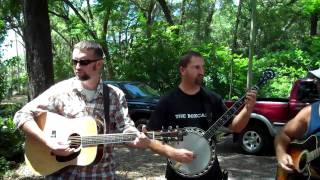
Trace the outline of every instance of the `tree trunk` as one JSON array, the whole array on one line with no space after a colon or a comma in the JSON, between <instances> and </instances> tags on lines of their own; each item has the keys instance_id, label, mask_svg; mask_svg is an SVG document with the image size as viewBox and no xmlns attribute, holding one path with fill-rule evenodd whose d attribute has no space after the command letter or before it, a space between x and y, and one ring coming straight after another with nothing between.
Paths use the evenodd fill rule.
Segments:
<instances>
[{"instance_id":1,"label":"tree trunk","mask_svg":"<svg viewBox=\"0 0 320 180\"><path fill-rule=\"evenodd\" d=\"M180 25L184 24L185 18L185 8L186 0L182 0L181 7L180 22L179 23Z\"/></svg>"},{"instance_id":2,"label":"tree trunk","mask_svg":"<svg viewBox=\"0 0 320 180\"><path fill-rule=\"evenodd\" d=\"M174 25L174 22L171 15L171 12L165 0L158 0L158 1L162 8L164 14L167 21L170 25Z\"/></svg>"},{"instance_id":3,"label":"tree trunk","mask_svg":"<svg viewBox=\"0 0 320 180\"><path fill-rule=\"evenodd\" d=\"M212 2L211 6L209 6L209 10L208 15L206 19L204 30L204 40L210 40L210 34L211 30L210 26L212 23L213 15L215 11L215 3L217 1Z\"/></svg>"},{"instance_id":4,"label":"tree trunk","mask_svg":"<svg viewBox=\"0 0 320 180\"><path fill-rule=\"evenodd\" d=\"M310 35L313 36L317 35L317 24L319 19L318 17L319 13L317 12L315 12L311 14L310 25L311 25L310 28Z\"/></svg>"},{"instance_id":5,"label":"tree trunk","mask_svg":"<svg viewBox=\"0 0 320 180\"><path fill-rule=\"evenodd\" d=\"M170 26L173 26L174 24L173 18L172 18L170 9L169 8L165 0L157 0L162 8L163 11L166 19ZM179 29L175 29L174 32L174 33L178 35L179 33Z\"/></svg>"},{"instance_id":6,"label":"tree trunk","mask_svg":"<svg viewBox=\"0 0 320 180\"><path fill-rule=\"evenodd\" d=\"M108 44L106 36L107 36L108 28L109 19L112 11L111 6L107 6L109 7L106 9L104 18L103 23L103 28L101 38L102 43L101 44L102 47L105 55L105 61L104 69L107 70L108 76L109 77L105 77L107 76L104 70L103 74L102 72L103 79L113 79L114 77L113 65L111 60L111 56L110 56Z\"/></svg>"},{"instance_id":7,"label":"tree trunk","mask_svg":"<svg viewBox=\"0 0 320 180\"><path fill-rule=\"evenodd\" d=\"M196 6L195 8L197 12L195 16L196 30L195 34L196 38L196 42L201 43L203 39L202 36L202 32L203 30L201 25L202 13L203 15L202 10L201 8L202 4L201 0L197 0L196 2Z\"/></svg>"},{"instance_id":8,"label":"tree trunk","mask_svg":"<svg viewBox=\"0 0 320 180\"><path fill-rule=\"evenodd\" d=\"M235 53L237 48L237 38L238 30L240 19L242 3L242 0L239 0L239 3L237 11L237 15L234 29L233 34L232 51L232 53ZM230 72L229 77L230 77L229 94L229 99L231 99L231 97L233 90L233 73L234 63L233 59L231 59L230 66Z\"/></svg>"},{"instance_id":9,"label":"tree trunk","mask_svg":"<svg viewBox=\"0 0 320 180\"><path fill-rule=\"evenodd\" d=\"M150 38L152 34L152 30L153 20L152 13L154 9L156 2L157 1L151 0L150 1L149 6L147 10L147 23L146 21L147 28L146 26L147 31L146 29L147 38Z\"/></svg>"},{"instance_id":10,"label":"tree trunk","mask_svg":"<svg viewBox=\"0 0 320 180\"><path fill-rule=\"evenodd\" d=\"M240 19L241 13L242 4L242 0L239 0L239 3L237 11L237 15L234 29L233 34L232 50L234 52L236 51L237 47L237 36Z\"/></svg>"},{"instance_id":11,"label":"tree trunk","mask_svg":"<svg viewBox=\"0 0 320 180\"><path fill-rule=\"evenodd\" d=\"M26 63L29 80L29 94L31 99L33 99L37 96L44 91L54 83L53 67L52 52L52 46L50 30L50 25L48 13L48 4L47 0L42 0L34 1L24 0L24 15L25 23L24 32L26 52Z\"/></svg>"},{"instance_id":12,"label":"tree trunk","mask_svg":"<svg viewBox=\"0 0 320 180\"><path fill-rule=\"evenodd\" d=\"M250 0L251 18L250 38L249 56L248 68L247 77L247 89L250 89L252 85L252 71L253 59L254 51L256 36L256 0Z\"/></svg>"}]
</instances>

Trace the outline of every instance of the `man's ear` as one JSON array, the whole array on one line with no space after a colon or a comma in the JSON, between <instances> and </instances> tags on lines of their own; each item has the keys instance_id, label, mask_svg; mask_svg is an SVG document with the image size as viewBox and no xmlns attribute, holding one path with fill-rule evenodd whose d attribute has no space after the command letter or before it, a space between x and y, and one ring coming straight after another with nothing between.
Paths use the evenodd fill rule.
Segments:
<instances>
[{"instance_id":1,"label":"man's ear","mask_svg":"<svg viewBox=\"0 0 320 180\"><path fill-rule=\"evenodd\" d=\"M179 68L180 75L183 75L185 71L185 68L181 66Z\"/></svg>"},{"instance_id":2,"label":"man's ear","mask_svg":"<svg viewBox=\"0 0 320 180\"><path fill-rule=\"evenodd\" d=\"M97 62L97 64L98 68L102 68L104 64L104 60L101 60Z\"/></svg>"}]
</instances>

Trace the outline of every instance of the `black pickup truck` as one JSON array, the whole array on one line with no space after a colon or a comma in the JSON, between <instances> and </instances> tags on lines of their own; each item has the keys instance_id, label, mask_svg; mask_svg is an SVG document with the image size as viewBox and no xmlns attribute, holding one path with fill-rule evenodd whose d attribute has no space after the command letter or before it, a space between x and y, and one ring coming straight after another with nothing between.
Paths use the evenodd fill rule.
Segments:
<instances>
[{"instance_id":1,"label":"black pickup truck","mask_svg":"<svg viewBox=\"0 0 320 180\"><path fill-rule=\"evenodd\" d=\"M140 129L142 124L146 124L155 108L156 105L159 100L160 96L158 92L147 85L141 82L133 81L105 81L105 83L113 85L119 88L125 93L129 111L129 114L131 118L135 123L135 124L139 130Z\"/></svg>"}]
</instances>

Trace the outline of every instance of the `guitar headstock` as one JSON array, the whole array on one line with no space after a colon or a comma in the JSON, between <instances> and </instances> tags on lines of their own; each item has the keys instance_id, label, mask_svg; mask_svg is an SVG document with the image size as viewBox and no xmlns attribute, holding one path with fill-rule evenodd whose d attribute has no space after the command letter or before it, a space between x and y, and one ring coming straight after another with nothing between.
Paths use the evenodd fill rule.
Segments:
<instances>
[{"instance_id":1,"label":"guitar headstock","mask_svg":"<svg viewBox=\"0 0 320 180\"><path fill-rule=\"evenodd\" d=\"M166 142L175 141L183 141L183 136L187 135L185 134L187 133L182 130L184 129L179 129L178 127L175 129L174 129L171 127L167 128L169 129L163 129L160 131L148 132L146 133L149 138L154 139L155 139Z\"/></svg>"}]
</instances>

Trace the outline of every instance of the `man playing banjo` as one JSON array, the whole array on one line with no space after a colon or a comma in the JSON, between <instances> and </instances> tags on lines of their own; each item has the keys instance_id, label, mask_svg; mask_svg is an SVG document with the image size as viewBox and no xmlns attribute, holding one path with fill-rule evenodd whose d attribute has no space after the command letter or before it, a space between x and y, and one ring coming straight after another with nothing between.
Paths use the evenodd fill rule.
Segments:
<instances>
[{"instance_id":1,"label":"man playing banjo","mask_svg":"<svg viewBox=\"0 0 320 180\"><path fill-rule=\"evenodd\" d=\"M195 127L196 130L200 128L205 131L227 111L227 108L219 95L213 92L208 91L202 87L205 70L204 69L204 59L200 53L193 51L189 51L181 57L179 64L179 68L181 79L179 87L169 93L160 100L155 111L152 115L151 119L147 126L147 130L161 130L162 127L166 128L170 126L174 127L179 126L180 128L189 127ZM166 178L175 180L180 179L196 178L199 179L224 179L225 177L220 168L218 160L215 153L212 158L213 160L210 166L206 166L208 170L195 174L188 175L188 173L180 173L175 169L182 164L178 163L173 166L169 162L166 171ZM232 121L228 121L224 126L228 127L232 132L240 132L247 124L256 101L256 90L251 90L246 93L246 98L244 108L234 117ZM206 152L204 151L200 153L193 152L194 159L200 158L201 154ZM192 144L189 146L196 146L196 144Z\"/></svg>"}]
</instances>

